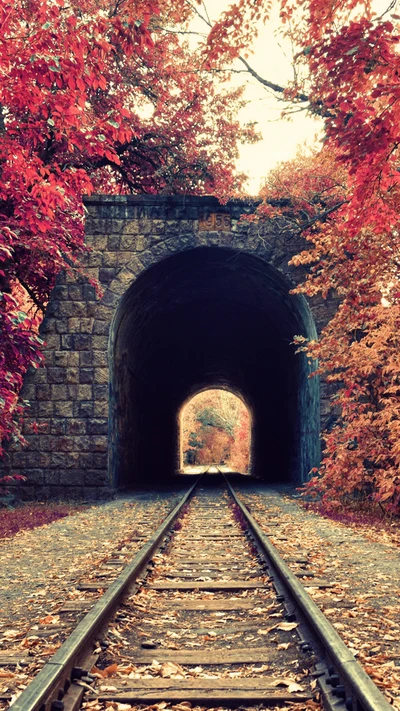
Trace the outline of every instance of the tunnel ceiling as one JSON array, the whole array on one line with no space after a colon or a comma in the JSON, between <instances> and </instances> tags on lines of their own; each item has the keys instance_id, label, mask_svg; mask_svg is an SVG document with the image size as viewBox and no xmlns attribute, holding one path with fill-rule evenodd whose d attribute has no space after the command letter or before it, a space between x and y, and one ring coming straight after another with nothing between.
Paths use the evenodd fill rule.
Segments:
<instances>
[{"instance_id":1,"label":"tunnel ceiling","mask_svg":"<svg viewBox=\"0 0 400 711\"><path fill-rule=\"evenodd\" d=\"M173 256L150 268L139 277L123 298L115 326L115 391L119 421L118 428L122 452L120 465L123 479L128 480L133 466L147 466L152 476L161 464L157 456L152 465L144 455L144 448L149 453L151 438L155 436L170 463L172 455L171 442L167 445L163 438L176 439L176 414L187 398L205 387L216 385L228 387L242 395L252 411L255 443L253 462L259 474L267 468L269 478L288 479L296 438L302 360L295 353L291 343L295 334L310 335L310 318L302 299L289 294L290 285L278 272L256 257L222 248L200 248ZM128 439L132 446L132 455L127 452ZM286 473L277 476L278 467Z\"/></svg>"}]
</instances>

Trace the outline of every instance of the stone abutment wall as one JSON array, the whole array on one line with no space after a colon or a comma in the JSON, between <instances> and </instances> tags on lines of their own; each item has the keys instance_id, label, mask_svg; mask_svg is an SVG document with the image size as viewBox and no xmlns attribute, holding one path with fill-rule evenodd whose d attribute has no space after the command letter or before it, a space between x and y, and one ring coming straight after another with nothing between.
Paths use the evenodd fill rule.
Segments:
<instances>
[{"instance_id":1,"label":"stone abutment wall","mask_svg":"<svg viewBox=\"0 0 400 711\"><path fill-rule=\"evenodd\" d=\"M245 397L253 416L252 459L255 474L271 481L303 481L319 456L319 427L331 414L327 386L307 377L311 367L303 356L295 355L291 340L296 333L314 338L333 313L336 304L317 299L308 305L304 298L288 293L305 276L301 269L290 266L287 261L305 245L280 232L277 226L239 222L240 214L254 210L252 203L233 202L221 207L214 198L135 196L96 196L87 200L86 240L91 249L86 259L86 275L102 285L101 299L87 280L64 274L59 276L41 329L45 343L45 366L27 374L22 396L30 402L30 412L23 428L29 446L20 451L9 451L6 466L10 472L23 474L28 478L21 490L25 497L100 497L112 488L161 483L175 471L179 435L177 425L179 409L189 396L209 385L227 387Z\"/></svg>"}]
</instances>

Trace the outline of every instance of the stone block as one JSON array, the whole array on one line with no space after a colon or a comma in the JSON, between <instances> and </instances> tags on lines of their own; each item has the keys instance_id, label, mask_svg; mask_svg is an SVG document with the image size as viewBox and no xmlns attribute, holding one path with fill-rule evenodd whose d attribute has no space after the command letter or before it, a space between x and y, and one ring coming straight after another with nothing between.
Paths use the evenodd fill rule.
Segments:
<instances>
[{"instance_id":1,"label":"stone block","mask_svg":"<svg viewBox=\"0 0 400 711\"><path fill-rule=\"evenodd\" d=\"M139 224L137 220L128 220L130 221L125 221L124 225L122 229L122 235L125 235L138 234L139 230Z\"/></svg>"},{"instance_id":2,"label":"stone block","mask_svg":"<svg viewBox=\"0 0 400 711\"><path fill-rule=\"evenodd\" d=\"M83 477L84 485L89 486L97 487L106 485L108 482L108 476L107 471L95 469L96 470L89 470L85 472Z\"/></svg>"},{"instance_id":3,"label":"stone block","mask_svg":"<svg viewBox=\"0 0 400 711\"><path fill-rule=\"evenodd\" d=\"M99 305L98 306L96 312L96 319L98 320L105 321L109 323L111 323L114 313L114 307L110 306L103 303Z\"/></svg>"},{"instance_id":4,"label":"stone block","mask_svg":"<svg viewBox=\"0 0 400 711\"><path fill-rule=\"evenodd\" d=\"M84 400L91 400L93 397L93 389L92 385L88 384L79 384L77 387L77 399L81 401Z\"/></svg>"},{"instance_id":5,"label":"stone block","mask_svg":"<svg viewBox=\"0 0 400 711\"><path fill-rule=\"evenodd\" d=\"M95 400L94 405L94 417L108 417L108 403L107 401L97 402Z\"/></svg>"},{"instance_id":6,"label":"stone block","mask_svg":"<svg viewBox=\"0 0 400 711\"><path fill-rule=\"evenodd\" d=\"M50 417L53 415L55 403L54 403L50 400L48 401L42 401L38 402L38 409L37 416L41 418L46 417Z\"/></svg>"},{"instance_id":7,"label":"stone block","mask_svg":"<svg viewBox=\"0 0 400 711\"><path fill-rule=\"evenodd\" d=\"M85 500L90 501L95 500L93 501L105 500L109 499L112 493L110 486L98 487L84 487L83 491Z\"/></svg>"},{"instance_id":8,"label":"stone block","mask_svg":"<svg viewBox=\"0 0 400 711\"><path fill-rule=\"evenodd\" d=\"M60 304L60 318L81 318L86 316L87 312L87 306L86 301L67 301Z\"/></svg>"},{"instance_id":9,"label":"stone block","mask_svg":"<svg viewBox=\"0 0 400 711\"><path fill-rule=\"evenodd\" d=\"M98 384L108 383L109 377L109 373L108 368L102 368L96 367L94 370L94 382Z\"/></svg>"},{"instance_id":10,"label":"stone block","mask_svg":"<svg viewBox=\"0 0 400 711\"><path fill-rule=\"evenodd\" d=\"M90 451L94 452L107 452L108 446L108 439L106 435L95 435L97 436L91 436Z\"/></svg>"},{"instance_id":11,"label":"stone block","mask_svg":"<svg viewBox=\"0 0 400 711\"><path fill-rule=\"evenodd\" d=\"M27 405L27 413L29 413L29 417L30 416L34 418L38 417L38 407L39 403L35 401L33 402L28 402Z\"/></svg>"},{"instance_id":12,"label":"stone block","mask_svg":"<svg viewBox=\"0 0 400 711\"><path fill-rule=\"evenodd\" d=\"M87 317L90 318L94 318L96 315L98 302L93 302L95 301L91 302L88 302L87 305Z\"/></svg>"},{"instance_id":13,"label":"stone block","mask_svg":"<svg viewBox=\"0 0 400 711\"><path fill-rule=\"evenodd\" d=\"M89 384L93 383L94 375L94 371L93 367L84 367L79 369L79 382L82 384Z\"/></svg>"},{"instance_id":14,"label":"stone block","mask_svg":"<svg viewBox=\"0 0 400 711\"><path fill-rule=\"evenodd\" d=\"M103 266L106 267L117 267L118 262L117 253L118 252L105 252L103 256Z\"/></svg>"},{"instance_id":15,"label":"stone block","mask_svg":"<svg viewBox=\"0 0 400 711\"><path fill-rule=\"evenodd\" d=\"M50 333L52 334L46 334L45 338L44 339L47 350L48 349L56 350L60 350L61 346L61 337L60 335L55 333Z\"/></svg>"},{"instance_id":16,"label":"stone block","mask_svg":"<svg viewBox=\"0 0 400 711\"><path fill-rule=\"evenodd\" d=\"M27 452L23 451L19 451L17 452L13 452L12 459L13 463L13 467L18 468L22 468L26 467L27 461Z\"/></svg>"},{"instance_id":17,"label":"stone block","mask_svg":"<svg viewBox=\"0 0 400 711\"><path fill-rule=\"evenodd\" d=\"M69 329L68 319L64 318L60 318L56 320L55 325L56 329L55 327L56 332L60 334L64 334L69 332L70 328Z\"/></svg>"},{"instance_id":18,"label":"stone block","mask_svg":"<svg viewBox=\"0 0 400 711\"><path fill-rule=\"evenodd\" d=\"M85 243L89 246L93 247L93 249L100 251L106 249L107 243L107 236L103 234L89 235L91 234L85 234Z\"/></svg>"},{"instance_id":19,"label":"stone block","mask_svg":"<svg viewBox=\"0 0 400 711\"><path fill-rule=\"evenodd\" d=\"M63 400L67 400L68 398L67 386L65 385L61 385L57 384L59 385L51 385L51 397L52 401Z\"/></svg>"},{"instance_id":20,"label":"stone block","mask_svg":"<svg viewBox=\"0 0 400 711\"><path fill-rule=\"evenodd\" d=\"M58 436L51 436L49 443L49 451L54 452L65 452L72 453L76 448L75 438L73 436L65 435Z\"/></svg>"},{"instance_id":21,"label":"stone block","mask_svg":"<svg viewBox=\"0 0 400 711\"><path fill-rule=\"evenodd\" d=\"M40 487L30 486L28 482L24 485L16 487L15 491L18 498L22 501L29 501L34 499L38 499L37 492ZM41 495L39 499L43 498ZM14 491L14 486L13 489Z\"/></svg>"},{"instance_id":22,"label":"stone block","mask_svg":"<svg viewBox=\"0 0 400 711\"><path fill-rule=\"evenodd\" d=\"M76 404L78 404L78 409L79 417L93 417L94 408L94 404L93 401L82 401Z\"/></svg>"},{"instance_id":23,"label":"stone block","mask_svg":"<svg viewBox=\"0 0 400 711\"><path fill-rule=\"evenodd\" d=\"M47 335L50 334L56 333L57 329L56 328L56 319L47 317L42 323L40 327L40 334L46 339L47 339Z\"/></svg>"},{"instance_id":24,"label":"stone block","mask_svg":"<svg viewBox=\"0 0 400 711\"><path fill-rule=\"evenodd\" d=\"M135 250L136 246L136 239L137 239L136 235L128 234L123 234L121 238L121 243L120 243L122 252L123 251L127 251L131 252Z\"/></svg>"},{"instance_id":25,"label":"stone block","mask_svg":"<svg viewBox=\"0 0 400 711\"><path fill-rule=\"evenodd\" d=\"M123 251L118 251L117 256L117 264L119 268L122 268L129 265L133 255L132 251L125 250Z\"/></svg>"},{"instance_id":26,"label":"stone block","mask_svg":"<svg viewBox=\"0 0 400 711\"><path fill-rule=\"evenodd\" d=\"M78 383L79 381L79 369L77 368L66 368L65 371L65 380L67 384L71 384Z\"/></svg>"},{"instance_id":27,"label":"stone block","mask_svg":"<svg viewBox=\"0 0 400 711\"><path fill-rule=\"evenodd\" d=\"M93 355L93 359L92 361L94 366L107 367L108 365L108 355L107 351L94 351L92 355Z\"/></svg>"},{"instance_id":28,"label":"stone block","mask_svg":"<svg viewBox=\"0 0 400 711\"><path fill-rule=\"evenodd\" d=\"M110 285L109 290L116 294L118 297L118 299L126 292L127 288L127 286L117 277ZM132 273L132 277L131 281L133 281L134 277Z\"/></svg>"},{"instance_id":29,"label":"stone block","mask_svg":"<svg viewBox=\"0 0 400 711\"><path fill-rule=\"evenodd\" d=\"M51 459L51 466L55 469L68 469L73 468L78 466L78 453L74 452L54 452L54 451L50 453Z\"/></svg>"},{"instance_id":30,"label":"stone block","mask_svg":"<svg viewBox=\"0 0 400 711\"><path fill-rule=\"evenodd\" d=\"M68 367L76 367L79 363L79 354L73 351L69 352L64 350L60 351L54 351L54 365L65 368Z\"/></svg>"},{"instance_id":31,"label":"stone block","mask_svg":"<svg viewBox=\"0 0 400 711\"><path fill-rule=\"evenodd\" d=\"M88 434L99 435L103 435L103 434L107 435L108 431L108 423L107 419L89 419L87 423L87 430Z\"/></svg>"},{"instance_id":32,"label":"stone block","mask_svg":"<svg viewBox=\"0 0 400 711\"><path fill-rule=\"evenodd\" d=\"M94 400L98 402L104 401L108 401L108 384L94 384L93 388L93 392Z\"/></svg>"},{"instance_id":33,"label":"stone block","mask_svg":"<svg viewBox=\"0 0 400 711\"><path fill-rule=\"evenodd\" d=\"M99 279L101 284L107 286L108 286L115 276L116 270L114 267L102 267L99 271Z\"/></svg>"},{"instance_id":34,"label":"stone block","mask_svg":"<svg viewBox=\"0 0 400 711\"><path fill-rule=\"evenodd\" d=\"M73 402L69 401L58 401L54 403L54 415L60 417L73 417Z\"/></svg>"},{"instance_id":35,"label":"stone block","mask_svg":"<svg viewBox=\"0 0 400 711\"><path fill-rule=\"evenodd\" d=\"M103 305L105 305L114 309L114 311L120 300L120 296L117 294L107 289L103 296L101 303Z\"/></svg>"},{"instance_id":36,"label":"stone block","mask_svg":"<svg viewBox=\"0 0 400 711\"><path fill-rule=\"evenodd\" d=\"M30 469L29 472L27 479L29 485L45 484L44 477L44 473L42 469Z\"/></svg>"},{"instance_id":37,"label":"stone block","mask_svg":"<svg viewBox=\"0 0 400 711\"><path fill-rule=\"evenodd\" d=\"M89 267L99 267L102 265L103 261L102 257L103 255L104 254L100 251L91 251L86 256L86 262Z\"/></svg>"},{"instance_id":38,"label":"stone block","mask_svg":"<svg viewBox=\"0 0 400 711\"><path fill-rule=\"evenodd\" d=\"M84 299L83 294L83 285L79 284L73 284L66 287L68 290L68 298L73 301L81 301Z\"/></svg>"},{"instance_id":39,"label":"stone block","mask_svg":"<svg viewBox=\"0 0 400 711\"><path fill-rule=\"evenodd\" d=\"M146 217L144 218L139 219L139 230L142 236L149 234L152 230L152 221Z\"/></svg>"},{"instance_id":40,"label":"stone block","mask_svg":"<svg viewBox=\"0 0 400 711\"><path fill-rule=\"evenodd\" d=\"M78 385L77 383L67 384L68 400L74 401L78 399Z\"/></svg>"},{"instance_id":41,"label":"stone block","mask_svg":"<svg viewBox=\"0 0 400 711\"><path fill-rule=\"evenodd\" d=\"M119 234L112 234L108 236L107 243L107 250L110 251L115 251L115 252L119 251L120 247L121 239L121 235Z\"/></svg>"},{"instance_id":42,"label":"stone block","mask_svg":"<svg viewBox=\"0 0 400 711\"><path fill-rule=\"evenodd\" d=\"M82 485L84 479L80 470L71 470L67 472L60 472L60 484L69 487Z\"/></svg>"},{"instance_id":43,"label":"stone block","mask_svg":"<svg viewBox=\"0 0 400 711\"><path fill-rule=\"evenodd\" d=\"M93 335L92 338L92 346L94 351L107 351L108 349L108 337L103 335Z\"/></svg>"},{"instance_id":44,"label":"stone block","mask_svg":"<svg viewBox=\"0 0 400 711\"><path fill-rule=\"evenodd\" d=\"M78 419L72 418L67 420L66 425L66 432L68 435L72 435L76 434L80 435L85 433L86 435L87 423L85 418Z\"/></svg>"},{"instance_id":45,"label":"stone block","mask_svg":"<svg viewBox=\"0 0 400 711\"><path fill-rule=\"evenodd\" d=\"M93 362L93 351L89 350L90 351L80 351L79 354L79 366L82 367L88 367L92 366Z\"/></svg>"},{"instance_id":46,"label":"stone block","mask_svg":"<svg viewBox=\"0 0 400 711\"><path fill-rule=\"evenodd\" d=\"M153 235L161 235L165 234L165 220L154 219L151 221L151 225L150 230Z\"/></svg>"},{"instance_id":47,"label":"stone block","mask_svg":"<svg viewBox=\"0 0 400 711\"><path fill-rule=\"evenodd\" d=\"M93 460L94 456L92 452L79 452L78 455L78 464L77 466L82 470L93 468L94 466Z\"/></svg>"},{"instance_id":48,"label":"stone block","mask_svg":"<svg viewBox=\"0 0 400 711\"><path fill-rule=\"evenodd\" d=\"M93 334L96 335L103 335L108 336L110 329L111 321L105 321L95 320L94 323L93 330Z\"/></svg>"},{"instance_id":49,"label":"stone block","mask_svg":"<svg viewBox=\"0 0 400 711\"><path fill-rule=\"evenodd\" d=\"M59 384L64 383L65 379L66 373L65 369L61 367L49 367L47 370L48 377L47 378L47 382L53 384Z\"/></svg>"},{"instance_id":50,"label":"stone block","mask_svg":"<svg viewBox=\"0 0 400 711\"><path fill-rule=\"evenodd\" d=\"M94 267L93 266L85 268L85 274L87 275L88 279L94 282L98 281L99 269L99 267Z\"/></svg>"},{"instance_id":51,"label":"stone block","mask_svg":"<svg viewBox=\"0 0 400 711\"><path fill-rule=\"evenodd\" d=\"M94 301L97 299L96 294L96 290L94 286L87 283L83 285L83 300L87 302L88 301Z\"/></svg>"},{"instance_id":52,"label":"stone block","mask_svg":"<svg viewBox=\"0 0 400 711\"><path fill-rule=\"evenodd\" d=\"M80 320L80 325L79 327L80 333L90 334L92 333L94 320L93 317L82 317Z\"/></svg>"},{"instance_id":53,"label":"stone block","mask_svg":"<svg viewBox=\"0 0 400 711\"><path fill-rule=\"evenodd\" d=\"M93 467L98 469L102 469L106 471L107 471L108 463L108 452L96 452L92 454L93 460Z\"/></svg>"},{"instance_id":54,"label":"stone block","mask_svg":"<svg viewBox=\"0 0 400 711\"><path fill-rule=\"evenodd\" d=\"M53 289L52 294L52 300L54 300L54 302L64 300L68 298L69 294L69 287L65 285L57 284L56 285Z\"/></svg>"},{"instance_id":55,"label":"stone block","mask_svg":"<svg viewBox=\"0 0 400 711\"><path fill-rule=\"evenodd\" d=\"M22 389L21 393L21 397L24 399L29 400L34 400L37 395L37 390L34 383L25 382ZM30 379L34 379L32 377L32 375ZM36 379L35 382L36 384Z\"/></svg>"},{"instance_id":56,"label":"stone block","mask_svg":"<svg viewBox=\"0 0 400 711\"><path fill-rule=\"evenodd\" d=\"M79 486L73 487L75 486L69 486L65 488L65 491L64 496L68 499L74 501L76 501L83 500L84 496L84 491L83 487Z\"/></svg>"},{"instance_id":57,"label":"stone block","mask_svg":"<svg viewBox=\"0 0 400 711\"><path fill-rule=\"evenodd\" d=\"M42 367L38 369L33 368L29 368L26 380L27 384L34 380L35 385L38 384L43 384L47 383L47 367Z\"/></svg>"},{"instance_id":58,"label":"stone block","mask_svg":"<svg viewBox=\"0 0 400 711\"><path fill-rule=\"evenodd\" d=\"M51 399L51 385L45 384L39 384L35 386L36 393L35 391L35 393L36 399L40 401L49 400Z\"/></svg>"},{"instance_id":59,"label":"stone block","mask_svg":"<svg viewBox=\"0 0 400 711\"><path fill-rule=\"evenodd\" d=\"M74 346L73 335L71 334L62 334L61 337L60 349L68 351L74 350Z\"/></svg>"},{"instance_id":60,"label":"stone block","mask_svg":"<svg viewBox=\"0 0 400 711\"><path fill-rule=\"evenodd\" d=\"M58 485L60 480L60 471L56 470L50 470L44 472L44 477L46 486L47 485Z\"/></svg>"},{"instance_id":61,"label":"stone block","mask_svg":"<svg viewBox=\"0 0 400 711\"><path fill-rule=\"evenodd\" d=\"M60 435L66 434L67 430L67 422L69 421L64 418L53 418L51 422L51 434Z\"/></svg>"},{"instance_id":62,"label":"stone block","mask_svg":"<svg viewBox=\"0 0 400 711\"><path fill-rule=\"evenodd\" d=\"M92 343L91 339L92 339L91 335L87 334L74 334L73 339L74 349L79 351L82 350L90 350Z\"/></svg>"}]
</instances>

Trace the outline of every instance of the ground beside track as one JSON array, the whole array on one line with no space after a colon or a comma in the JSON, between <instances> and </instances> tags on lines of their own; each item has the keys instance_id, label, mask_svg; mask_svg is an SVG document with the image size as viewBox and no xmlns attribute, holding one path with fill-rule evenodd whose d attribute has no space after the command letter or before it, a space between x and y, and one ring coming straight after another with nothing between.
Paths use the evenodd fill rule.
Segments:
<instances>
[{"instance_id":1,"label":"ground beside track","mask_svg":"<svg viewBox=\"0 0 400 711\"><path fill-rule=\"evenodd\" d=\"M325 580L334 586L321 590L311 587L307 588L308 592L324 613L380 689L386 693L396 709L400 709L400 548L395 536L391 536L375 527L367 526L356 527L338 523L307 510L294 498L295 492L274 490L263 485L237 486L242 501L249 507L252 514L284 558L303 558L309 561L307 565L289 563L295 573L303 575L308 571L317 578ZM302 578L304 585L307 578Z\"/></svg>"},{"instance_id":2,"label":"ground beside track","mask_svg":"<svg viewBox=\"0 0 400 711\"><path fill-rule=\"evenodd\" d=\"M78 581L125 540L129 530L136 530L139 535L150 535L177 501L179 488L175 487L173 491L161 493L138 492L93 506L84 511L32 530L21 531L12 538L0 540L0 649L22 633L40 618L48 614L72 595Z\"/></svg>"}]
</instances>

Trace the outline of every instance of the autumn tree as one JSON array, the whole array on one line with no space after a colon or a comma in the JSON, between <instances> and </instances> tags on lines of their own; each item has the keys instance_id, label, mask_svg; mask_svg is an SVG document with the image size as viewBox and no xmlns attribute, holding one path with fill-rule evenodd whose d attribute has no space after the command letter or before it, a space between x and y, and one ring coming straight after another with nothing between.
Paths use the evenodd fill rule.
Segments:
<instances>
[{"instance_id":1,"label":"autumn tree","mask_svg":"<svg viewBox=\"0 0 400 711\"><path fill-rule=\"evenodd\" d=\"M208 464L213 463L225 463L235 470L244 472L248 470L250 438L250 418L248 410L242 401L231 392L219 389L211 389L202 392L191 399L184 408L181 417L181 427L182 447L185 463Z\"/></svg>"},{"instance_id":2,"label":"autumn tree","mask_svg":"<svg viewBox=\"0 0 400 711\"><path fill-rule=\"evenodd\" d=\"M303 107L324 121L324 147L312 156L292 161L276 170L267 179L259 214L261 218L279 218L289 230L303 234L310 243L310 249L297 256L292 262L309 266L309 277L297 290L307 295L335 293L341 302L336 314L324 330L318 343L298 343L311 356L319 359L318 372L338 385L335 400L339 414L336 424L326 435L325 455L319 477L312 480L309 489L322 494L326 503L337 505L348 494L365 494L391 511L400 511L400 433L399 328L400 324L399 243L399 141L400 97L398 37L399 16L393 13L394 2L380 15L375 14L370 2L311 0L306 4L298 0L280 0L283 31L294 45L294 82L286 87L279 87L248 68L262 84L283 96L291 106ZM256 3L257 8L238 1L210 34L206 51L211 62L232 61L243 50L243 32L252 33L260 12L268 13L268 2ZM247 22L243 29L238 18Z\"/></svg>"},{"instance_id":3,"label":"autumn tree","mask_svg":"<svg viewBox=\"0 0 400 711\"><path fill-rule=\"evenodd\" d=\"M84 210L82 196L95 190L103 192L215 194L224 198L238 191L244 179L234 169L238 140L254 140L253 128L241 128L235 116L242 103L241 90L227 88L202 69L202 53L189 47L185 35L193 10L185 0L70 0L0 0L0 326L2 333L0 348L0 444L11 437L20 437L18 422L24 405L16 400L26 368L40 365L42 342L36 330L58 272L62 269L80 270L79 259L84 251L83 230Z\"/></svg>"}]
</instances>

